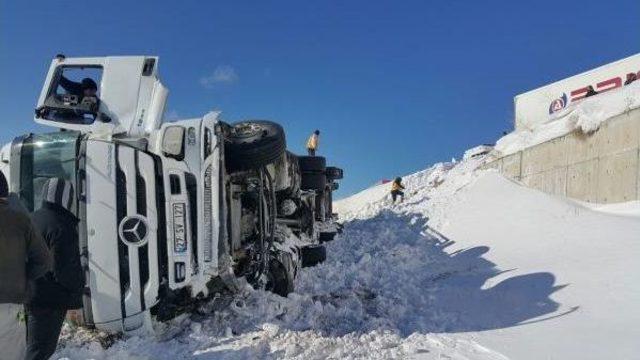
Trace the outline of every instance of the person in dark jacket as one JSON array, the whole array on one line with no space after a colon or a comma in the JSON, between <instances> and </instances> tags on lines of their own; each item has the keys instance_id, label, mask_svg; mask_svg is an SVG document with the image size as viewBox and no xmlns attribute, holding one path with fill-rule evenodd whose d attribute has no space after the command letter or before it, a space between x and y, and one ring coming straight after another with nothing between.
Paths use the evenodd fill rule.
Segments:
<instances>
[{"instance_id":1,"label":"person in dark jacket","mask_svg":"<svg viewBox=\"0 0 640 360\"><path fill-rule=\"evenodd\" d=\"M8 199L10 195L7 182L4 176L0 171L0 350L0 358L4 360L23 360L26 347L25 342L26 338L23 311L23 305L28 299L30 289L29 282L43 275L51 269L51 258L48 250L26 213L14 208Z\"/></svg>"},{"instance_id":2,"label":"person in dark jacket","mask_svg":"<svg viewBox=\"0 0 640 360\"><path fill-rule=\"evenodd\" d=\"M80 262L79 241L77 229L78 220L71 211L74 197L73 188L70 182L60 178L51 178L45 182L43 189L43 198L42 207L32 214L32 219L53 255L53 264L52 271L36 281L33 287L33 291L26 307L27 315L27 352L26 359L32 360L41 359L48 359L55 351L60 332L67 310L80 308L82 304L82 294L84 286L84 274Z\"/></svg>"},{"instance_id":3,"label":"person in dark jacket","mask_svg":"<svg viewBox=\"0 0 640 360\"><path fill-rule=\"evenodd\" d=\"M588 97L593 96L598 94L593 87L594 86L589 85L588 87L587 85L587 92L585 96L586 97Z\"/></svg>"},{"instance_id":4,"label":"person in dark jacket","mask_svg":"<svg viewBox=\"0 0 640 360\"><path fill-rule=\"evenodd\" d=\"M81 115L75 112L61 111L55 113L54 118L61 121L84 124L91 123L96 119L98 110L100 105L100 101L97 96L97 85L95 81L90 78L85 78L80 82L76 82L68 79L64 76L61 76L58 83L68 94L77 96L78 104L81 104L83 108L90 110L89 113ZM93 118L87 115L93 113Z\"/></svg>"},{"instance_id":5,"label":"person in dark jacket","mask_svg":"<svg viewBox=\"0 0 640 360\"><path fill-rule=\"evenodd\" d=\"M391 190L392 202L395 203L397 197L400 196L400 201L401 203L404 199L404 193L402 190L406 189L405 188L402 184L402 178L400 177L396 177L393 182L392 185Z\"/></svg>"},{"instance_id":6,"label":"person in dark jacket","mask_svg":"<svg viewBox=\"0 0 640 360\"><path fill-rule=\"evenodd\" d=\"M70 80L63 76L61 76L58 84L70 94L78 96L80 100L86 96L91 96L95 97L97 93L97 85L95 81L90 78L84 78L81 82L77 82Z\"/></svg>"}]
</instances>

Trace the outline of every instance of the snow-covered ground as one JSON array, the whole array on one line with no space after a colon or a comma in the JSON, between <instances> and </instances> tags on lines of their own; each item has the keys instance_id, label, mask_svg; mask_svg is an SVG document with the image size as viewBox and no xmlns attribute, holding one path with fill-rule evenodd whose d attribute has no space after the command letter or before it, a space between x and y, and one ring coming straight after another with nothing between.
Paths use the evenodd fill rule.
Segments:
<instances>
[{"instance_id":1,"label":"snow-covered ground","mask_svg":"<svg viewBox=\"0 0 640 360\"><path fill-rule=\"evenodd\" d=\"M638 202L609 205L580 204L523 187L491 171L471 171L477 164L470 160L446 172L439 171L437 166L428 171L430 177L444 180L438 188L420 186L424 174L407 177L408 192L412 194L403 205L391 207L393 212L403 214L410 219L427 219L427 233L448 241L445 252L454 258L466 254L467 259L459 264L465 270L446 280L445 291L440 292L441 311L457 319L447 325L454 336L469 335L480 345L514 359L627 359L636 358L640 346L635 344L640 332L640 313L637 306L640 296L638 256L640 252L640 223ZM374 211L385 208L390 200L380 196L382 189L374 188L357 195L360 205L346 199L338 205L346 218L369 218Z\"/></svg>"},{"instance_id":2,"label":"snow-covered ground","mask_svg":"<svg viewBox=\"0 0 640 360\"><path fill-rule=\"evenodd\" d=\"M640 107L640 80L628 85L612 90L569 104L566 108L552 116L547 123L540 125L533 129L521 129L508 134L497 141L495 151L502 156L515 153L521 150L570 133L574 131L585 133L590 133L597 130L603 122L613 117Z\"/></svg>"},{"instance_id":3,"label":"snow-covered ground","mask_svg":"<svg viewBox=\"0 0 640 360\"><path fill-rule=\"evenodd\" d=\"M616 215L620 215L640 217L640 201L632 201L620 203L606 204L602 204L584 203L580 202L580 204L593 210Z\"/></svg>"},{"instance_id":4,"label":"snow-covered ground","mask_svg":"<svg viewBox=\"0 0 640 360\"><path fill-rule=\"evenodd\" d=\"M621 215L592 210L580 204L523 187L491 171L475 171L482 158L472 158L457 164L440 164L405 178L407 197L402 205L390 205L388 184L377 186L335 203L345 224L344 233L327 245L328 261L314 268L304 269L297 280L295 293L286 298L249 289L231 299L229 306L218 306L222 299L202 309L198 315L184 316L166 325L160 336L122 339L104 350L89 333L66 328L56 358L137 359L267 359L278 358L305 359L396 359L637 359L640 334L640 280L637 257L640 253L640 217Z\"/></svg>"}]
</instances>

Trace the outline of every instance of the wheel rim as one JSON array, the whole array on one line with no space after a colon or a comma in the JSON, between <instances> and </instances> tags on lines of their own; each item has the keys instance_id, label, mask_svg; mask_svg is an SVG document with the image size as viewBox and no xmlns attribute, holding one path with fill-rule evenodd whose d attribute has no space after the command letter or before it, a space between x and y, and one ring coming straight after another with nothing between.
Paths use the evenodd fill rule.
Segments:
<instances>
[{"instance_id":1,"label":"wheel rim","mask_svg":"<svg viewBox=\"0 0 640 360\"><path fill-rule=\"evenodd\" d=\"M242 123L234 126L233 131L235 136L241 138L246 138L254 136L264 131L263 127L261 125L253 123Z\"/></svg>"}]
</instances>

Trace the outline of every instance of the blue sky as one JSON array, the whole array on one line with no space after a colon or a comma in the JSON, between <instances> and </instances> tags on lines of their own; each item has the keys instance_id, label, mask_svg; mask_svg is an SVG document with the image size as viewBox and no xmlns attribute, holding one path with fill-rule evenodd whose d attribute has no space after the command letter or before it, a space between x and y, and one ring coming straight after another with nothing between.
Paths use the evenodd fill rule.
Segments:
<instances>
[{"instance_id":1,"label":"blue sky","mask_svg":"<svg viewBox=\"0 0 640 360\"><path fill-rule=\"evenodd\" d=\"M433 163L461 156L465 149L481 143L493 143L503 131L512 129L513 96L556 80L640 52L640 0L598 1L324 1L220 2L187 0L178 2L146 1L44 1L0 1L0 142L8 142L14 135L45 130L32 124L33 109L50 60L56 53L78 56L129 55L141 54L160 55L160 75L170 90L168 111L172 117L197 117L212 109L221 109L227 122L257 117L282 122L288 133L289 149L303 153L306 136L317 127L322 131L320 153L347 172L339 196L344 196L384 179L422 169Z\"/></svg>"}]
</instances>

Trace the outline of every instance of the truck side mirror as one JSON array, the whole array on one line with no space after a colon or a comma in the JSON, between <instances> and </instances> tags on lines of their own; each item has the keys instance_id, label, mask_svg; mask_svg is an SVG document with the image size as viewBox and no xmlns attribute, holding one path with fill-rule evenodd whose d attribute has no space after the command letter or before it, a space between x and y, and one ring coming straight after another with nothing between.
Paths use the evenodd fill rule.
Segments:
<instances>
[{"instance_id":1,"label":"truck side mirror","mask_svg":"<svg viewBox=\"0 0 640 360\"><path fill-rule=\"evenodd\" d=\"M184 143L185 131L184 127L178 126L169 126L165 128L162 140L162 150L165 155L166 156L174 158L181 161L184 157Z\"/></svg>"}]
</instances>

